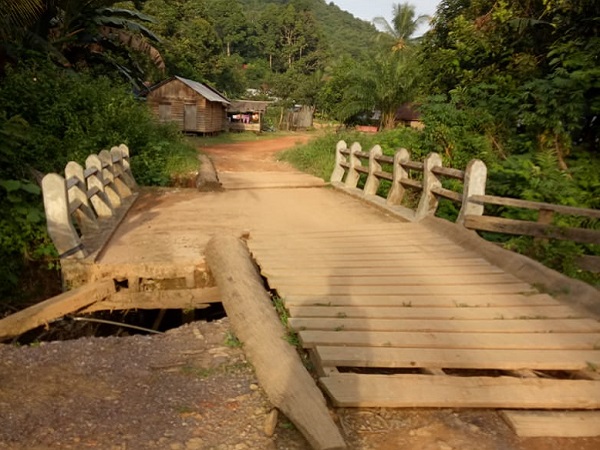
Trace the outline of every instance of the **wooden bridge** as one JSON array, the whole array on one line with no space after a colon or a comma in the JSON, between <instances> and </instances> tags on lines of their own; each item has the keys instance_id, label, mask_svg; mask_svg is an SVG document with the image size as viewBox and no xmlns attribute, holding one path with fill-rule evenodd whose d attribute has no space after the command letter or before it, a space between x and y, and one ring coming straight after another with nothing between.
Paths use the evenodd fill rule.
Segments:
<instances>
[{"instance_id":1,"label":"wooden bridge","mask_svg":"<svg viewBox=\"0 0 600 450\"><path fill-rule=\"evenodd\" d=\"M61 201L60 214L48 214L50 232L62 256L66 280L73 286L115 280L115 286L78 305L81 312L103 309L200 307L219 301L219 290L203 259L204 247L212 236L226 233L243 236L270 290L286 305L289 326L312 357L321 385L336 406L437 407L600 410L600 293L592 287L556 273L527 258L505 250L476 236L472 229L534 236L538 239L567 239L600 244L600 231L552 225L553 214L600 218L600 211L493 197L485 194L486 167L481 161L472 161L464 171L442 167L441 158L433 153L423 162L412 161L406 149L385 157L378 146L364 153L358 144L338 143L330 190L323 182L300 173L221 173L225 191L202 193L191 190L148 190L137 196L128 164L128 152L122 148L92 159L87 168L66 177L53 176L50 192L61 191L47 199L47 211ZM538 210L538 222L517 221L484 215L484 206L490 204ZM97 248L86 248L85 234L104 228L96 203L116 215ZM441 199L456 202L460 210L456 224L433 217ZM121 213L110 198L115 195L138 200L123 203ZM599 423L597 413L586 420Z\"/></svg>"}]
</instances>

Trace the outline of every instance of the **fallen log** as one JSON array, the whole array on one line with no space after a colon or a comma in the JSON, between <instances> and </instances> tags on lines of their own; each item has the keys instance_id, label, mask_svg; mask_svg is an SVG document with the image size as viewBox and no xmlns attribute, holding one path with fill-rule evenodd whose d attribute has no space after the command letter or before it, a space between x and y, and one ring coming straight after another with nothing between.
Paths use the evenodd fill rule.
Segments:
<instances>
[{"instance_id":1,"label":"fallen log","mask_svg":"<svg viewBox=\"0 0 600 450\"><path fill-rule=\"evenodd\" d=\"M115 286L113 280L103 280L80 287L63 293L18 312L0 320L0 340L6 339L18 336L30 330L77 311L112 295L115 291Z\"/></svg>"},{"instance_id":2,"label":"fallen log","mask_svg":"<svg viewBox=\"0 0 600 450\"><path fill-rule=\"evenodd\" d=\"M285 341L286 330L282 325L266 291L246 245L239 239L232 236L218 236L210 240L206 249L206 260L221 293L222 302L233 327L233 331L243 344L244 350L254 367L259 381L271 402L288 417L303 434L314 449L321 450L346 449L346 444L330 415L323 395L304 366L294 347Z\"/></svg>"},{"instance_id":3,"label":"fallen log","mask_svg":"<svg viewBox=\"0 0 600 450\"><path fill-rule=\"evenodd\" d=\"M222 191L222 185L218 178L216 170L212 162L208 156L202 154L197 157L201 163L196 181L196 186L199 191L203 192L218 191Z\"/></svg>"}]
</instances>

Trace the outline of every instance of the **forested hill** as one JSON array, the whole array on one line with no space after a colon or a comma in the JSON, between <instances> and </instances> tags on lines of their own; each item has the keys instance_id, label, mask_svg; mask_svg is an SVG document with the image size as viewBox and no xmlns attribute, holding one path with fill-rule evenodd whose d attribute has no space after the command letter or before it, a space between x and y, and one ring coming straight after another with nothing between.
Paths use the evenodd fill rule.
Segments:
<instances>
[{"instance_id":1,"label":"forested hill","mask_svg":"<svg viewBox=\"0 0 600 450\"><path fill-rule=\"evenodd\" d=\"M317 75L346 55L357 61L370 59L378 32L372 24L358 19L334 5L321 0L144 0L135 3L138 9L156 21L148 26L160 39L159 49L165 60L170 75L175 74L210 83L229 96L238 96L250 88L265 88L280 97L301 99L305 96L297 91L314 92L310 85L310 76ZM165 75L155 73L153 82Z\"/></svg>"},{"instance_id":2,"label":"forested hill","mask_svg":"<svg viewBox=\"0 0 600 450\"><path fill-rule=\"evenodd\" d=\"M304 8L313 14L326 40L332 55L349 55L355 58L361 58L370 53L372 48L372 43L378 33L371 23L357 18L348 12L341 9L332 2L324 0L240 0L249 16L258 11L263 11L269 4L284 5L292 4L297 8Z\"/></svg>"}]
</instances>

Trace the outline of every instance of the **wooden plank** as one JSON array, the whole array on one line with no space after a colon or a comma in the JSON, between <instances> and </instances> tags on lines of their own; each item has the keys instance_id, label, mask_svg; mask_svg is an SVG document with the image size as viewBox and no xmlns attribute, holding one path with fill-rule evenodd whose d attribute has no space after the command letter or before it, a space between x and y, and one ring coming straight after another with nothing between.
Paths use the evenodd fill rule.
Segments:
<instances>
[{"instance_id":1,"label":"wooden plank","mask_svg":"<svg viewBox=\"0 0 600 450\"><path fill-rule=\"evenodd\" d=\"M412 261L406 258L388 258L384 261L378 258L368 259L369 255L360 259L341 258L337 260L318 259L317 257L303 260L294 259L292 256L275 258L265 258L260 255L256 258L262 266L269 269L278 269L285 268L286 270L311 268L313 269L328 268L342 271L346 268L380 268L384 267L395 268L430 268L434 270L438 267L442 268L449 267L461 267L468 268L480 266L487 267L493 267L486 260L479 258L445 259L437 259L432 258L424 260L413 258Z\"/></svg>"},{"instance_id":2,"label":"wooden plank","mask_svg":"<svg viewBox=\"0 0 600 450\"><path fill-rule=\"evenodd\" d=\"M517 319L524 320L539 319L582 318L580 313L568 306L511 307L423 307L417 308L402 305L394 307L377 307L357 306L353 307L321 306L288 306L291 317L347 318L382 318L446 320L487 320L494 319L498 320Z\"/></svg>"},{"instance_id":3,"label":"wooden plank","mask_svg":"<svg viewBox=\"0 0 600 450\"><path fill-rule=\"evenodd\" d=\"M469 201L481 204L490 204L504 206L508 206L528 209L553 211L562 214L588 217L593 218L600 218L600 210L552 204L543 202L525 201L525 200L510 198L487 195L475 195L469 197Z\"/></svg>"},{"instance_id":4,"label":"wooden plank","mask_svg":"<svg viewBox=\"0 0 600 450\"><path fill-rule=\"evenodd\" d=\"M509 425L519 437L591 437L600 436L600 411L510 411L505 410L500 412Z\"/></svg>"},{"instance_id":5,"label":"wooden plank","mask_svg":"<svg viewBox=\"0 0 600 450\"><path fill-rule=\"evenodd\" d=\"M417 245L429 247L435 249L441 246L462 248L445 238L434 236L421 239L412 239L402 236L397 240L389 239L388 236L374 236L369 239L365 238L358 239L332 238L326 238L310 240L298 239L284 239L280 240L274 239L268 242L256 242L249 245L250 249L254 252L258 251L263 252L277 252L284 253L288 250L302 250L313 249L317 250L334 249L342 249L383 248L383 249L391 247L398 248L411 247Z\"/></svg>"},{"instance_id":6,"label":"wooden plank","mask_svg":"<svg viewBox=\"0 0 600 450\"><path fill-rule=\"evenodd\" d=\"M534 292L530 285L523 283L492 285L433 285L411 286L308 286L288 285L271 283L271 287L277 289L284 299L287 295L301 294L308 295L336 295L340 294L363 295L391 295L395 294L416 295L426 295L445 294L448 292L453 292L457 295L468 294L521 294L529 292Z\"/></svg>"},{"instance_id":7,"label":"wooden plank","mask_svg":"<svg viewBox=\"0 0 600 450\"><path fill-rule=\"evenodd\" d=\"M515 333L509 334L487 333L443 333L435 332L419 333L402 331L398 332L352 331L327 331L306 330L298 332L304 347L311 348L324 345L366 347L412 348L479 349L521 349L564 350L571 349L592 350L597 349L600 344L600 333L591 334L577 333L565 334L543 333Z\"/></svg>"},{"instance_id":8,"label":"wooden plank","mask_svg":"<svg viewBox=\"0 0 600 450\"><path fill-rule=\"evenodd\" d=\"M165 290L160 290L148 292L132 292L124 291L116 293L109 299L94 303L81 312L88 313L105 310L149 309L200 309L208 307L210 303L220 302L220 294L218 288L214 287L197 289Z\"/></svg>"},{"instance_id":9,"label":"wooden plank","mask_svg":"<svg viewBox=\"0 0 600 450\"><path fill-rule=\"evenodd\" d=\"M492 333L586 333L600 331L600 323L592 319L557 319L506 320L433 320L389 319L356 319L328 318L324 319L314 318L292 318L288 319L288 324L296 331L308 330L359 331L399 331L432 332L446 332L469 333L475 332Z\"/></svg>"},{"instance_id":10,"label":"wooden plank","mask_svg":"<svg viewBox=\"0 0 600 450\"><path fill-rule=\"evenodd\" d=\"M279 277L288 275L292 273L297 277L305 277L305 279L315 277L323 277L334 273L338 276L351 277L382 276L387 276L404 277L418 275L428 275L431 279L431 274L434 269L427 267L416 267L407 265L398 267L363 267L359 266L346 268L330 267L317 268L313 267L304 267L296 268L291 261L289 267L284 268L280 267L275 268L267 267L261 268L261 273L266 277ZM466 277L476 275L501 274L507 274L501 269L491 265L459 266L452 265L450 266L435 267L435 278L451 276Z\"/></svg>"},{"instance_id":11,"label":"wooden plank","mask_svg":"<svg viewBox=\"0 0 600 450\"><path fill-rule=\"evenodd\" d=\"M285 306L400 306L404 305L417 308L424 307L497 307L524 306L541 306L562 305L559 301L546 294L526 295L468 295L458 296L454 295L420 296L401 295L380 296L329 295L323 296L297 295L285 296Z\"/></svg>"},{"instance_id":12,"label":"wooden plank","mask_svg":"<svg viewBox=\"0 0 600 450\"><path fill-rule=\"evenodd\" d=\"M461 170L448 167L437 166L432 168L432 172L437 175L439 175L460 180L464 180L465 172Z\"/></svg>"},{"instance_id":13,"label":"wooden plank","mask_svg":"<svg viewBox=\"0 0 600 450\"><path fill-rule=\"evenodd\" d=\"M253 252L258 252L262 257L269 256L284 256L289 257L291 252L295 256L301 258L307 256L317 255L322 256L330 255L337 256L375 254L381 259L385 259L390 255L400 255L426 252L432 255L449 254L447 255L470 253L465 251L460 247L455 244L443 243L438 245L426 243L422 244L415 244L414 242L409 245L402 246L398 246L391 244L384 245L373 248L369 245L353 246L343 246L335 248L329 248L317 246L310 247L306 246L302 248L290 248L284 247L280 248L253 250Z\"/></svg>"},{"instance_id":14,"label":"wooden plank","mask_svg":"<svg viewBox=\"0 0 600 450\"><path fill-rule=\"evenodd\" d=\"M517 350L455 349L428 349L422 348L414 349L368 347L320 346L315 349L323 365L341 367L392 368L435 368L516 370L524 368L534 370L582 370L592 365L600 365L600 350L537 350L521 349Z\"/></svg>"},{"instance_id":15,"label":"wooden plank","mask_svg":"<svg viewBox=\"0 0 600 450\"><path fill-rule=\"evenodd\" d=\"M294 273L290 275L268 276L270 283L288 286L297 285L308 286L395 286L442 285L446 286L465 285L511 284L522 282L512 275L504 273L496 274L462 274L458 276L454 274L448 275L429 274L425 276L413 274L404 275L400 274L360 276L335 272L330 274L314 275L309 277Z\"/></svg>"},{"instance_id":16,"label":"wooden plank","mask_svg":"<svg viewBox=\"0 0 600 450\"><path fill-rule=\"evenodd\" d=\"M568 240L576 242L594 244L600 244L600 231L591 229L571 228L565 228L520 220L486 216L466 216L464 227L475 230L496 232L515 235L524 235L543 238L548 238L564 240Z\"/></svg>"},{"instance_id":17,"label":"wooden plank","mask_svg":"<svg viewBox=\"0 0 600 450\"><path fill-rule=\"evenodd\" d=\"M462 194L451 190L440 187L434 187L431 189L431 193L432 192L438 196L446 199L460 203L462 203L463 198Z\"/></svg>"},{"instance_id":18,"label":"wooden plank","mask_svg":"<svg viewBox=\"0 0 600 450\"><path fill-rule=\"evenodd\" d=\"M42 325L46 325L51 322L66 315L73 313L95 302L100 301L112 295L115 291L114 281L110 280L103 280L88 284L79 288L66 292L13 314L0 320L0 340L18 336L30 330Z\"/></svg>"},{"instance_id":19,"label":"wooden plank","mask_svg":"<svg viewBox=\"0 0 600 450\"><path fill-rule=\"evenodd\" d=\"M378 375L341 374L333 376L321 378L321 383L337 407L391 407L492 408L585 409L593 409L600 408L600 383L591 381L539 379L519 379L512 377L462 377L419 375L386 376Z\"/></svg>"},{"instance_id":20,"label":"wooden plank","mask_svg":"<svg viewBox=\"0 0 600 450\"><path fill-rule=\"evenodd\" d=\"M436 262L447 261L454 261L457 265L466 260L481 260L474 252L462 251L458 253L426 252L416 249L412 253L405 252L394 254L390 254L383 258L375 252L365 254L360 256L360 262L368 262L377 261L379 266L382 266L402 261L406 262L411 261L413 265L418 266L425 262L429 265ZM326 262L329 264L343 263L352 258L348 255L341 255L329 254L320 255L316 251L315 253L302 256L286 254L282 255L260 255L259 259L268 265L285 263L289 264L295 260L301 265L311 264L317 262Z\"/></svg>"}]
</instances>

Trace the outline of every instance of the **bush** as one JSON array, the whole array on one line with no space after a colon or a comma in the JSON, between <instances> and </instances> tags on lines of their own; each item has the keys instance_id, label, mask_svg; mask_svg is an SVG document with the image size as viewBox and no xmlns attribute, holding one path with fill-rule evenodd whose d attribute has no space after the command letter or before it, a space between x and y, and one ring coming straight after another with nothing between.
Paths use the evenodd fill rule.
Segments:
<instances>
[{"instance_id":1,"label":"bush","mask_svg":"<svg viewBox=\"0 0 600 450\"><path fill-rule=\"evenodd\" d=\"M0 81L0 201L0 262L0 296L7 300L20 295L16 290L20 272L26 263L44 261L56 267L56 254L46 233L41 196L33 178L34 171L45 173L52 172L62 173L67 162L73 160L83 164L88 155L121 143L127 144L131 152L131 162L136 180L143 185L168 185L174 172L187 172L198 166L195 148L188 144L174 127L157 123L144 103L132 95L128 86L105 77L95 77L87 73L77 73L57 67L42 59L29 59L27 65L6 68L6 74Z\"/></svg>"}]
</instances>

